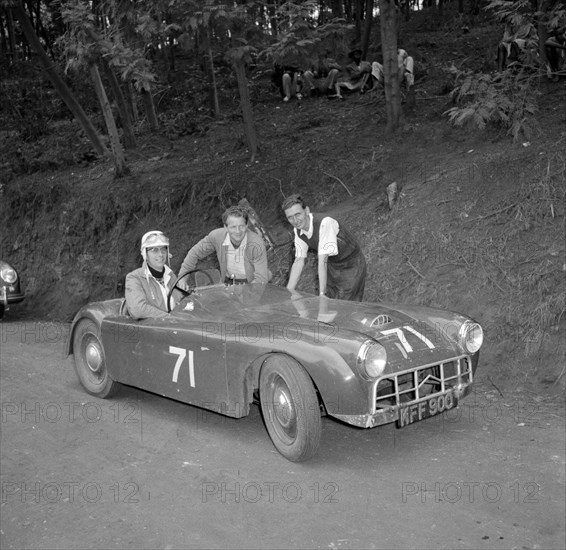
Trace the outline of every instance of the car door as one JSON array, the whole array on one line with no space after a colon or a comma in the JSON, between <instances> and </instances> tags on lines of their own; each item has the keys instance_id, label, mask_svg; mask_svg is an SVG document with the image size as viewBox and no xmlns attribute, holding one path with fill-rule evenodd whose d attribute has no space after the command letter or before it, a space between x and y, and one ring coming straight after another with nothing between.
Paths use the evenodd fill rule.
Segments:
<instances>
[{"instance_id":1,"label":"car door","mask_svg":"<svg viewBox=\"0 0 566 550\"><path fill-rule=\"evenodd\" d=\"M137 322L124 317L105 319L102 326L106 359L111 376L119 382L146 390L181 401L219 412L224 412L228 406L226 360L226 345L221 337L215 338L209 336L203 339L201 322L181 321L173 316L163 318L142 320Z\"/></svg>"}]
</instances>

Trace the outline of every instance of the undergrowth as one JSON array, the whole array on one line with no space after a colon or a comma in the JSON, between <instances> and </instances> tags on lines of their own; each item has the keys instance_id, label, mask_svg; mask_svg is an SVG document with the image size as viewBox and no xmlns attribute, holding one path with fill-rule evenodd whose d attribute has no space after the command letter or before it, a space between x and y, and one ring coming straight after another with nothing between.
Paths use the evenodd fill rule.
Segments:
<instances>
[{"instance_id":1,"label":"undergrowth","mask_svg":"<svg viewBox=\"0 0 566 550\"><path fill-rule=\"evenodd\" d=\"M452 66L455 76L456 84L450 95L456 105L445 112L451 123L458 127L471 123L483 131L488 124L503 127L515 141L521 138L530 139L535 121L534 116L537 110L536 96L538 76L522 72L516 73L510 70L495 74L475 73L471 71L458 71Z\"/></svg>"},{"instance_id":2,"label":"undergrowth","mask_svg":"<svg viewBox=\"0 0 566 550\"><path fill-rule=\"evenodd\" d=\"M531 357L545 350L553 349L555 338L566 320L566 291L564 287L565 258L566 252L564 243L566 204L566 156L556 152L537 165L538 176L514 186L493 206L490 201L479 207L476 200L459 203L461 223L468 227L466 234L454 234L451 225L441 222L424 231L419 227L408 228L401 236L395 222L402 215L403 205L375 217L380 229L367 236L363 244L370 267L367 286L366 299L373 301L406 302L435 307L458 308L460 295L468 313L480 319L486 333L487 345L495 346L507 341L514 351L519 349L524 357ZM465 303L465 296L479 296L476 304ZM498 308L484 309L486 303L498 304ZM380 258L390 258L384 265Z\"/></svg>"}]
</instances>

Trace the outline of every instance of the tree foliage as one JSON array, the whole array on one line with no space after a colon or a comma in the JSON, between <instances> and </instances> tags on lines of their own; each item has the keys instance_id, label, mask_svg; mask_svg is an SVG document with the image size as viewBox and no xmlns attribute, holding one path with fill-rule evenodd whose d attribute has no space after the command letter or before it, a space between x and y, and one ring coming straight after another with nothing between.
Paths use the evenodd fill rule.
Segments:
<instances>
[{"instance_id":1,"label":"tree foliage","mask_svg":"<svg viewBox=\"0 0 566 550\"><path fill-rule=\"evenodd\" d=\"M447 69L455 79L456 84L451 96L457 105L445 112L452 124L460 126L470 123L483 130L489 123L503 127L516 140L523 136L528 137L532 132L536 110L536 96L539 80L546 72L545 65L546 61L543 44L547 34L559 29L566 29L566 4L560 0L556 1L539 2L538 7L530 0L491 0L485 9L489 11L504 25L507 39L521 38L525 40L525 47L520 51L519 60L499 74L475 74L468 70L460 71L453 66Z\"/></svg>"},{"instance_id":2,"label":"tree foliage","mask_svg":"<svg viewBox=\"0 0 566 550\"><path fill-rule=\"evenodd\" d=\"M236 109L245 120L244 131L251 149L260 148L253 131L253 102L268 81L265 77L275 63L311 68L326 56L345 61L348 50L355 46L365 50L366 38L379 4L374 0L188 0L95 0L0 0L0 66L11 82L4 87L10 91L0 122L10 119L10 126L30 140L49 131L49 121L69 117L66 100L52 101L53 87L45 77L48 66L61 73L65 69L65 82L96 131L103 131L103 117L90 80L92 62L96 63L113 112L118 111L117 124L127 148L126 114L131 114L130 144L136 143L133 134L162 127L173 137L199 131L207 125L205 118L231 116ZM474 123L481 127L493 123L504 126L515 138L528 130L535 100L536 79L544 74L544 57L539 44L542 33L566 27L566 3L561 0L491 0L488 7L497 20L514 28L514 32L527 36L530 43L522 57L520 70L497 77L492 75L474 75L466 71L453 72L456 84L453 95L456 105L446 113L453 124ZM37 71L38 55L25 37L14 9L20 6L27 15L44 52L41 71ZM396 128L401 114L400 94L386 92L386 107L391 129ZM371 43L373 52L380 46L387 46L389 63L394 57L392 36L398 32L393 26L387 41L374 25ZM428 19L441 20L438 1L424 2ZM421 9L412 1L401 2L405 10ZM34 108L30 108L35 90L38 101ZM392 0L391 5L397 10L400 3Z\"/></svg>"},{"instance_id":3,"label":"tree foliage","mask_svg":"<svg viewBox=\"0 0 566 550\"><path fill-rule=\"evenodd\" d=\"M80 0L71 0L64 5L61 13L67 28L66 33L58 39L58 43L62 48L66 57L66 70L79 70L95 60L102 58L112 67L119 71L122 80L132 82L138 91L150 91L151 85L155 80L156 76L151 69L151 64L145 57L142 51L134 46L128 45L119 27L115 24L111 24L112 19L104 18L107 22L105 26L98 24L101 18L92 11L90 3ZM117 21L117 17L112 20Z\"/></svg>"},{"instance_id":4,"label":"tree foliage","mask_svg":"<svg viewBox=\"0 0 566 550\"><path fill-rule=\"evenodd\" d=\"M279 34L274 42L261 51L261 56L279 65L292 65L300 67L309 67L318 65L319 59L329 55L334 56L343 54L347 49L346 40L349 32L354 28L354 24L348 24L344 18L335 18L328 22L320 25L315 24L314 15L317 11L318 1L308 0L301 4L287 2L277 9L275 14L278 19Z\"/></svg>"},{"instance_id":5,"label":"tree foliage","mask_svg":"<svg viewBox=\"0 0 566 550\"><path fill-rule=\"evenodd\" d=\"M528 138L532 131L532 117L536 112L535 89L535 79L527 75L517 76L507 71L501 74L475 74L470 71L458 73L456 79L461 82L452 93L453 100L460 106L453 107L446 112L451 123L460 128L470 122L481 130L485 129L488 124L501 125L516 140L523 136Z\"/></svg>"}]
</instances>

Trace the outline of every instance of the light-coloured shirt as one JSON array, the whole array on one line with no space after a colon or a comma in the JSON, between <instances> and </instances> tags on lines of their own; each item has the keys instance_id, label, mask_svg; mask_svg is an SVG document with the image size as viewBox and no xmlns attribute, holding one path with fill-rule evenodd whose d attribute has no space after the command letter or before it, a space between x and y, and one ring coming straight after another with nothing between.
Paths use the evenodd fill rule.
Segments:
<instances>
[{"instance_id":1,"label":"light-coloured shirt","mask_svg":"<svg viewBox=\"0 0 566 550\"><path fill-rule=\"evenodd\" d=\"M338 255L337 235L339 231L339 223L334 219L330 217L324 217L321 222L319 232L318 255L326 254L330 256ZM300 238L299 233L295 227L294 231L295 235L295 257L307 258L308 246L304 240ZM313 224L313 216L310 212L309 230L305 231L301 229L300 234L304 234L308 239L312 238L314 229Z\"/></svg>"},{"instance_id":2,"label":"light-coloured shirt","mask_svg":"<svg viewBox=\"0 0 566 550\"><path fill-rule=\"evenodd\" d=\"M226 273L229 278L242 279L247 279L244 264L245 253L247 242L247 234L243 239L238 248L234 247L230 239L230 235L227 233L226 237L223 243L223 246L227 246L227 271Z\"/></svg>"},{"instance_id":3,"label":"light-coloured shirt","mask_svg":"<svg viewBox=\"0 0 566 550\"><path fill-rule=\"evenodd\" d=\"M166 265L164 267L164 275L161 281L155 278L151 273L146 263L145 268L145 274L149 284L149 278L154 279L157 284L160 291L163 297L164 303L167 304L167 297L169 292L168 285L173 273L171 269ZM175 305L175 301L172 295L170 299L170 305L172 311Z\"/></svg>"}]
</instances>

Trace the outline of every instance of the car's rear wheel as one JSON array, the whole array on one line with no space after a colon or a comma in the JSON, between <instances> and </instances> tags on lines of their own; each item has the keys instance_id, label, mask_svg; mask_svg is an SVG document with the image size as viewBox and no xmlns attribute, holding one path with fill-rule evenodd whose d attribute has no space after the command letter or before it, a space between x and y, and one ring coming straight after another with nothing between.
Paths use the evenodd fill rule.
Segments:
<instances>
[{"instance_id":1,"label":"car's rear wheel","mask_svg":"<svg viewBox=\"0 0 566 550\"><path fill-rule=\"evenodd\" d=\"M321 436L321 417L316 393L310 378L302 366L290 357L283 355L273 355L263 364L260 374L260 400L264 419L269 434L277 450L287 459L294 462L300 462L310 459L317 451Z\"/></svg>"},{"instance_id":2,"label":"car's rear wheel","mask_svg":"<svg viewBox=\"0 0 566 550\"><path fill-rule=\"evenodd\" d=\"M99 335L99 331L95 323L89 319L81 319L75 328L73 338L73 351L75 363L75 369L78 377L85 390L90 394L102 398L108 397L115 393L119 386L119 384L110 378L106 365L104 350Z\"/></svg>"}]
</instances>

